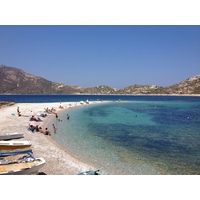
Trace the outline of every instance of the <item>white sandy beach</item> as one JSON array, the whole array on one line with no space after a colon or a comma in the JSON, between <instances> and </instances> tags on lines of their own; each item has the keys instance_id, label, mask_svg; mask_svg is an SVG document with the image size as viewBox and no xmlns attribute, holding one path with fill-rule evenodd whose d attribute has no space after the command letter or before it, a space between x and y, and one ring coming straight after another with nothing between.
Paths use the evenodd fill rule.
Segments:
<instances>
[{"instance_id":1,"label":"white sandy beach","mask_svg":"<svg viewBox=\"0 0 200 200\"><path fill-rule=\"evenodd\" d=\"M41 168L39 172L44 173L48 175L75 175L82 171L86 171L90 169L94 169L94 167L80 161L69 154L63 149L50 139L51 136L47 135L37 132L32 133L32 132L27 130L29 124L37 125L41 126L45 129L47 123L51 116L55 117L54 114L49 115L45 118L41 118L43 122L30 121L30 116L31 118L32 113L37 114L38 111L43 112L44 108L51 107L55 108L58 113L66 109L70 109L76 106L89 106L90 104L99 103L101 102L90 102L89 105L85 103L83 104L72 102L62 102L61 105L65 108L63 109L59 108L60 102L55 103L17 103L11 106L4 107L0 109L0 134L6 133L19 132L24 134L24 138L20 140L26 140L31 141L32 145L31 147L35 157L42 157L45 159L46 163L43 168ZM18 106L21 113L23 115L19 117L17 114L17 108ZM28 116L22 116L26 114Z\"/></svg>"}]
</instances>

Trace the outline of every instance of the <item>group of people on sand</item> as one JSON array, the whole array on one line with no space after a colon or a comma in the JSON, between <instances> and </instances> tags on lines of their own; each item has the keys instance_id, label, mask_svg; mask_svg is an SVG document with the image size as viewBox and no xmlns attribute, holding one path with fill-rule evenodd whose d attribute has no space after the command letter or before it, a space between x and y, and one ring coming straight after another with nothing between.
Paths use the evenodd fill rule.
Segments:
<instances>
[{"instance_id":1,"label":"group of people on sand","mask_svg":"<svg viewBox=\"0 0 200 200\"><path fill-rule=\"evenodd\" d=\"M43 133L45 135L50 135L51 137L51 132L47 129L49 128L42 129L42 127L38 125L35 125L35 126L31 124L29 124L28 129L30 131L34 133L35 132ZM50 108L45 108L45 112L47 112L49 114L55 114L56 118L58 121L63 121L59 119L58 119L58 115L55 109L54 108L48 109ZM43 121L38 117L36 118L33 114L30 119L30 121L41 122ZM53 124L52 123L54 133L56 133L57 129L55 125ZM48 114L44 114L40 116L45 117L48 116L46 115Z\"/></svg>"},{"instance_id":2,"label":"group of people on sand","mask_svg":"<svg viewBox=\"0 0 200 200\"><path fill-rule=\"evenodd\" d=\"M39 125L34 126L34 125L29 124L28 130L34 132L39 132L44 134L45 135L51 135L50 130L49 132L48 128L42 129L42 127L39 127Z\"/></svg>"},{"instance_id":3,"label":"group of people on sand","mask_svg":"<svg viewBox=\"0 0 200 200\"><path fill-rule=\"evenodd\" d=\"M48 128L42 129L43 128L38 126L40 125L34 125L36 126L29 124L28 129L29 131L34 132L39 132L44 134L45 135L51 135L50 130L49 132ZM36 118L33 114L30 118L30 121L42 122L42 120L38 117ZM22 116L20 110L19 112L19 107L17 107L17 112L18 116ZM44 114L41 114L42 117L46 117L48 115Z\"/></svg>"},{"instance_id":4,"label":"group of people on sand","mask_svg":"<svg viewBox=\"0 0 200 200\"><path fill-rule=\"evenodd\" d=\"M51 133L48 129L48 128L43 129L41 126L37 125L35 125L29 124L28 127L28 131L30 131L34 133L35 132L43 133L45 135L50 135L51 137ZM61 122L64 121L58 118L58 113L57 115L56 108L55 110L52 106L52 108L47 108L49 107L45 108L44 107L45 113L40 115L42 117L46 117L48 113L49 114L55 114L56 120ZM35 117L33 114L30 118L30 121L41 122L43 121L39 118L41 117ZM53 132L56 133L57 131L57 126L56 128L55 124L52 124ZM19 112L19 107L17 107L17 110L18 116L22 116L20 110ZM70 119L70 115L68 114L66 115L68 121ZM59 108L63 109L61 108L63 108L61 105L61 101L60 104Z\"/></svg>"},{"instance_id":5,"label":"group of people on sand","mask_svg":"<svg viewBox=\"0 0 200 200\"><path fill-rule=\"evenodd\" d=\"M53 108L47 108L49 107L45 108L44 107L44 111L49 114L52 114L56 112L56 109L52 107Z\"/></svg>"}]
</instances>

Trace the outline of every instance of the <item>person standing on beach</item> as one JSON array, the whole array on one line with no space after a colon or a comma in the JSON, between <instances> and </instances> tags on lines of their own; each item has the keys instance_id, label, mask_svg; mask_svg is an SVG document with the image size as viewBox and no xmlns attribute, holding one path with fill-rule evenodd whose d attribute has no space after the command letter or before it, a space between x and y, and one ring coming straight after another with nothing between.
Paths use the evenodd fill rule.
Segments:
<instances>
[{"instance_id":1,"label":"person standing on beach","mask_svg":"<svg viewBox=\"0 0 200 200\"><path fill-rule=\"evenodd\" d=\"M21 114L19 110L19 107L17 107L17 110L18 116L21 116Z\"/></svg>"},{"instance_id":2,"label":"person standing on beach","mask_svg":"<svg viewBox=\"0 0 200 200\"><path fill-rule=\"evenodd\" d=\"M59 114L55 113L56 118L58 121L58 115Z\"/></svg>"},{"instance_id":3,"label":"person standing on beach","mask_svg":"<svg viewBox=\"0 0 200 200\"><path fill-rule=\"evenodd\" d=\"M57 130L57 129L55 125L53 124L52 124L54 131L55 134Z\"/></svg>"}]
</instances>

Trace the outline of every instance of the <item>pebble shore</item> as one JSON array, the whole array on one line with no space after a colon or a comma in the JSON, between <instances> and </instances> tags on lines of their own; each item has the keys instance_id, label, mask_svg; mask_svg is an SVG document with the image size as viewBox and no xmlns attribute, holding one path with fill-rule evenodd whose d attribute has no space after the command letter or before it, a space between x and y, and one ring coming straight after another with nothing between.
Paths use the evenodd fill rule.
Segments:
<instances>
[{"instance_id":1,"label":"pebble shore","mask_svg":"<svg viewBox=\"0 0 200 200\"><path fill-rule=\"evenodd\" d=\"M94 169L94 167L82 162L75 158L66 151L59 146L53 141L51 140L51 136L42 134L43 133L35 132L33 133L27 129L29 124L38 125L44 128L52 116L54 118L54 114L49 115L43 119L42 117L43 122L34 122L30 121L30 118L33 113L35 114L39 111L40 112L44 111L44 108L51 107L55 108L58 113L64 110L68 109L72 109L76 106L88 106L95 103L101 103L99 102L90 102L90 104L83 103L69 102L62 102L62 109L58 107L60 107L60 102L55 103L17 103L13 105L8 106L4 106L0 108L0 134L16 132L24 133L24 138L19 140L26 140L31 141L32 145L31 147L35 157L43 157L47 163L40 169L39 174L56 175L75 175L83 171L86 171L90 169ZM17 108L18 106L21 113L23 115L19 117L17 114Z\"/></svg>"}]
</instances>

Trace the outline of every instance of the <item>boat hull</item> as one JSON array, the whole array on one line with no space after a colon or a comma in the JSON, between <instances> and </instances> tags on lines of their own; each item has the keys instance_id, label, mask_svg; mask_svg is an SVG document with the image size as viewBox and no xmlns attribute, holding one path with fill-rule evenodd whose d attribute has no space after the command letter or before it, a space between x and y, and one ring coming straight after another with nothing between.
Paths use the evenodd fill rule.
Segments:
<instances>
[{"instance_id":1,"label":"boat hull","mask_svg":"<svg viewBox=\"0 0 200 200\"><path fill-rule=\"evenodd\" d=\"M0 134L0 140L6 140L19 139L24 137L25 136L21 133L13 132L15 133L10 133Z\"/></svg>"},{"instance_id":2,"label":"boat hull","mask_svg":"<svg viewBox=\"0 0 200 200\"><path fill-rule=\"evenodd\" d=\"M10 151L20 149L26 149L31 147L31 145L30 141L16 141L12 140L14 141L0 141L0 151Z\"/></svg>"},{"instance_id":3,"label":"boat hull","mask_svg":"<svg viewBox=\"0 0 200 200\"><path fill-rule=\"evenodd\" d=\"M23 148L25 149L21 149L9 150L4 150L0 151L0 158L3 157L10 156L14 156L19 154L32 153L32 149L30 148Z\"/></svg>"},{"instance_id":4,"label":"boat hull","mask_svg":"<svg viewBox=\"0 0 200 200\"><path fill-rule=\"evenodd\" d=\"M31 162L23 163L17 163L4 165L0 165L0 175L34 175L38 174L39 170L44 166L46 162L45 162L44 158L36 158L35 161Z\"/></svg>"}]
</instances>

